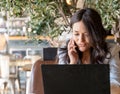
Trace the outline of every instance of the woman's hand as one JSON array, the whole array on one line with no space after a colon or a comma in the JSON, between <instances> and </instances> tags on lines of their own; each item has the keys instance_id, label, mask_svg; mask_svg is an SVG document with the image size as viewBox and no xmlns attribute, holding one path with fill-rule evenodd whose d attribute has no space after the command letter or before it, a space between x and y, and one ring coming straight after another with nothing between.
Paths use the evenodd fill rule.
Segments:
<instances>
[{"instance_id":1,"label":"woman's hand","mask_svg":"<svg viewBox=\"0 0 120 94\"><path fill-rule=\"evenodd\" d=\"M70 64L77 64L78 60L78 54L75 48L77 47L75 44L73 39L71 39L68 44L68 55L70 59Z\"/></svg>"}]
</instances>

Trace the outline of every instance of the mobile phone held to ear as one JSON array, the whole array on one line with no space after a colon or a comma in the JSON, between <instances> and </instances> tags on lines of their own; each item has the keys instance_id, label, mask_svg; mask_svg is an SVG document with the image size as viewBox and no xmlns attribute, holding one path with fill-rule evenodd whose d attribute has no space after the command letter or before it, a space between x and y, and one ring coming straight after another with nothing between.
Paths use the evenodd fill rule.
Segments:
<instances>
[{"instance_id":1,"label":"mobile phone held to ear","mask_svg":"<svg viewBox=\"0 0 120 94\"><path fill-rule=\"evenodd\" d=\"M81 52L78 47L76 43L74 42L76 47L77 48L75 48L78 54L79 58L83 57L82 56Z\"/></svg>"},{"instance_id":2,"label":"mobile phone held to ear","mask_svg":"<svg viewBox=\"0 0 120 94\"><path fill-rule=\"evenodd\" d=\"M75 48L78 53L79 51L79 49L76 43L74 41L75 46L77 47Z\"/></svg>"}]
</instances>

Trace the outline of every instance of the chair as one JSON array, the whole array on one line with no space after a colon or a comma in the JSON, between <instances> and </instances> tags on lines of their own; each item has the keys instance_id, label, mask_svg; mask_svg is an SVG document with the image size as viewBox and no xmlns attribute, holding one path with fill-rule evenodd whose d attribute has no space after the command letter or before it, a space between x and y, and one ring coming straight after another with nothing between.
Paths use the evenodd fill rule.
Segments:
<instances>
[{"instance_id":1,"label":"chair","mask_svg":"<svg viewBox=\"0 0 120 94\"><path fill-rule=\"evenodd\" d=\"M17 78L17 74L16 73L11 75L10 73L10 69L9 62L10 64L10 59L8 55L0 55L0 73L1 71L0 80L0 87L2 88L1 93L5 92L7 88L8 90L10 87L10 91L11 93L9 94L15 94L15 82Z\"/></svg>"},{"instance_id":2,"label":"chair","mask_svg":"<svg viewBox=\"0 0 120 94\"><path fill-rule=\"evenodd\" d=\"M26 74L26 83L25 81L26 87L26 94L28 94L29 85L30 81L30 78L31 72L30 72L32 64L33 64L38 60L42 58L38 55L28 55L24 57L24 62L25 64L22 68L23 70ZM28 63L25 61L28 60L30 59L30 62Z\"/></svg>"},{"instance_id":3,"label":"chair","mask_svg":"<svg viewBox=\"0 0 120 94\"><path fill-rule=\"evenodd\" d=\"M35 61L34 59L35 64L34 62L31 70L31 77L30 77L28 85L30 85L27 87L26 94L34 94L32 93L39 94L44 94L43 88L42 77L41 69L40 68L41 64L56 64L57 63L56 58L57 52L57 48L53 47L49 47L47 48L43 48L43 58L42 58L38 60L38 57Z\"/></svg>"},{"instance_id":4,"label":"chair","mask_svg":"<svg viewBox=\"0 0 120 94\"><path fill-rule=\"evenodd\" d=\"M31 72L31 76L29 81L29 83L30 81L29 86L27 90L27 93L25 94L35 94L33 93L38 94L44 94L43 88L42 75L40 70L42 70L40 68L41 64L56 64L57 63L56 60L47 61L39 60L37 61L36 61L32 67Z\"/></svg>"},{"instance_id":5,"label":"chair","mask_svg":"<svg viewBox=\"0 0 120 94\"><path fill-rule=\"evenodd\" d=\"M1 73L0 82L1 82L0 85L1 89L3 85L4 86L3 90L5 90L7 86L7 84L10 84L11 88L10 86L11 90L11 94L14 94L14 91L12 83L10 79L9 78L9 56L6 56L0 55L0 69Z\"/></svg>"}]
</instances>

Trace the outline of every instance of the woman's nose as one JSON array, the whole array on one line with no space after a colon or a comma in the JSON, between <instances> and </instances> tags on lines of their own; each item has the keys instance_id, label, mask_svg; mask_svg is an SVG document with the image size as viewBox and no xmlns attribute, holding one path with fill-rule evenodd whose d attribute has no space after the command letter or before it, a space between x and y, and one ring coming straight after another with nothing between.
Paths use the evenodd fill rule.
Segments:
<instances>
[{"instance_id":1,"label":"woman's nose","mask_svg":"<svg viewBox=\"0 0 120 94\"><path fill-rule=\"evenodd\" d=\"M84 42L85 41L85 37L84 34L80 34L79 38L79 42Z\"/></svg>"}]
</instances>

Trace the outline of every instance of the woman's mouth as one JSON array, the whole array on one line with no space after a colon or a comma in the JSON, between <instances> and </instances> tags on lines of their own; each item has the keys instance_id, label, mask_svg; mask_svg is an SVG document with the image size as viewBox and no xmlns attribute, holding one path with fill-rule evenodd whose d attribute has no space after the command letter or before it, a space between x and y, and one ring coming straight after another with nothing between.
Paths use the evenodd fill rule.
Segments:
<instances>
[{"instance_id":1,"label":"woman's mouth","mask_svg":"<svg viewBox=\"0 0 120 94\"><path fill-rule=\"evenodd\" d=\"M85 44L80 44L79 47L85 47Z\"/></svg>"}]
</instances>

